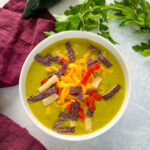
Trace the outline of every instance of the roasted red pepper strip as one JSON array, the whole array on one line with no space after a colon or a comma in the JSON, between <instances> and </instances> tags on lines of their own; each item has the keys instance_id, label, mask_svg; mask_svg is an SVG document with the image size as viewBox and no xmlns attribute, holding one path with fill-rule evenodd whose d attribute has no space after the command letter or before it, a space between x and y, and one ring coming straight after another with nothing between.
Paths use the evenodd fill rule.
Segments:
<instances>
[{"instance_id":1,"label":"roasted red pepper strip","mask_svg":"<svg viewBox=\"0 0 150 150\"><path fill-rule=\"evenodd\" d=\"M92 97L87 97L85 102L86 104L89 108L91 112L95 112L94 111L96 108L94 102L94 98Z\"/></svg>"},{"instance_id":2,"label":"roasted red pepper strip","mask_svg":"<svg viewBox=\"0 0 150 150\"><path fill-rule=\"evenodd\" d=\"M94 100L102 101L100 100L102 100L102 96L101 95L96 92L98 91L91 91L86 93L90 96L88 97L87 97L85 102L86 104L89 108L91 112L94 112L96 108L95 105Z\"/></svg>"},{"instance_id":3,"label":"roasted red pepper strip","mask_svg":"<svg viewBox=\"0 0 150 150\"><path fill-rule=\"evenodd\" d=\"M94 91L93 96L96 100L101 101L102 100L102 96L96 92L95 93Z\"/></svg>"},{"instance_id":4,"label":"roasted red pepper strip","mask_svg":"<svg viewBox=\"0 0 150 150\"><path fill-rule=\"evenodd\" d=\"M91 99L89 106L90 111L93 112L96 110L95 104L93 99L92 101Z\"/></svg>"},{"instance_id":5,"label":"roasted red pepper strip","mask_svg":"<svg viewBox=\"0 0 150 150\"><path fill-rule=\"evenodd\" d=\"M100 69L100 64L97 63L93 65L89 68L81 81L82 84L85 85L86 85L92 73L97 70Z\"/></svg>"},{"instance_id":6,"label":"roasted red pepper strip","mask_svg":"<svg viewBox=\"0 0 150 150\"><path fill-rule=\"evenodd\" d=\"M94 90L86 93L88 94L86 95L93 96L94 92L97 92Z\"/></svg>"},{"instance_id":7,"label":"roasted red pepper strip","mask_svg":"<svg viewBox=\"0 0 150 150\"><path fill-rule=\"evenodd\" d=\"M79 109L79 110L84 111L84 109L80 104Z\"/></svg>"},{"instance_id":8,"label":"roasted red pepper strip","mask_svg":"<svg viewBox=\"0 0 150 150\"><path fill-rule=\"evenodd\" d=\"M88 107L90 103L90 101L92 101L95 99L93 97L87 97L85 102Z\"/></svg>"},{"instance_id":9,"label":"roasted red pepper strip","mask_svg":"<svg viewBox=\"0 0 150 150\"><path fill-rule=\"evenodd\" d=\"M91 91L87 93L90 97L92 97L97 100L100 101L102 100L102 96L101 95L96 92L98 91Z\"/></svg>"},{"instance_id":10,"label":"roasted red pepper strip","mask_svg":"<svg viewBox=\"0 0 150 150\"><path fill-rule=\"evenodd\" d=\"M41 80L41 86L46 83L46 80Z\"/></svg>"},{"instance_id":11,"label":"roasted red pepper strip","mask_svg":"<svg viewBox=\"0 0 150 150\"><path fill-rule=\"evenodd\" d=\"M83 112L79 111L78 113L78 117L82 120L86 119L85 118L85 114L84 116Z\"/></svg>"},{"instance_id":12,"label":"roasted red pepper strip","mask_svg":"<svg viewBox=\"0 0 150 150\"><path fill-rule=\"evenodd\" d=\"M62 57L61 60L62 62L66 63L67 62L65 58Z\"/></svg>"},{"instance_id":13,"label":"roasted red pepper strip","mask_svg":"<svg viewBox=\"0 0 150 150\"><path fill-rule=\"evenodd\" d=\"M62 89L58 88L58 93L59 97L61 94L61 90Z\"/></svg>"},{"instance_id":14,"label":"roasted red pepper strip","mask_svg":"<svg viewBox=\"0 0 150 150\"><path fill-rule=\"evenodd\" d=\"M68 104L66 108L69 110L73 109L72 108L72 103L71 103L69 104Z\"/></svg>"}]
</instances>

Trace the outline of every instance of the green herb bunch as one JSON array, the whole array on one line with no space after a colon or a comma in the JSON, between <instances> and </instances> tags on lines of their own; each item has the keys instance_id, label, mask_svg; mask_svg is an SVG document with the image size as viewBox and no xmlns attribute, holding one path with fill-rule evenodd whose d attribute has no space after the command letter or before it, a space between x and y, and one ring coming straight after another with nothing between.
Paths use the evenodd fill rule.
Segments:
<instances>
[{"instance_id":1,"label":"green herb bunch","mask_svg":"<svg viewBox=\"0 0 150 150\"><path fill-rule=\"evenodd\" d=\"M116 1L114 1L114 4L110 4L111 9L113 10L115 14L111 15L111 18L119 19L123 20L122 21L120 25L121 26L126 26L130 24L132 24L138 27L138 28L137 32L141 32L150 34L150 4L148 1L144 0L124 0L120 2ZM142 42L140 45L136 45L132 47L134 50L140 53L144 56L150 56L150 41L149 39L147 43Z\"/></svg>"},{"instance_id":2,"label":"green herb bunch","mask_svg":"<svg viewBox=\"0 0 150 150\"><path fill-rule=\"evenodd\" d=\"M104 0L86 0L81 4L79 4L75 6L70 6L69 10L64 11L65 17L65 19L60 21L59 18L56 22L56 29L55 27L56 32L66 31L71 30L81 30L92 31L94 30L97 34L102 36L106 38L112 42L113 44L117 44L117 42L110 36L109 29L107 25L108 21L111 19L118 19L122 20L120 26L126 26L130 24L132 24L138 27L138 28L137 32L141 32L150 34L150 5L148 1L144 0L128 0L116 1L115 0L113 4L106 5L106 1ZM141 45L137 45L133 46L133 49L138 52L139 52L144 56L150 56L150 40L146 43L142 42ZM54 33L46 33L47 36ZM60 16L56 15L56 20L58 16L59 17Z\"/></svg>"},{"instance_id":3,"label":"green herb bunch","mask_svg":"<svg viewBox=\"0 0 150 150\"><path fill-rule=\"evenodd\" d=\"M98 34L104 37L109 39L112 43L116 44L116 42L110 37L108 26L105 24L109 21L108 20L107 14L109 10L106 5L105 0L88 0L81 4L77 5L73 7L71 6L70 5L70 9L65 11L64 14L68 17L66 21L62 22L57 21L56 23L56 27L55 29L57 32L71 30L83 30L90 31L95 30L97 33Z\"/></svg>"}]
</instances>

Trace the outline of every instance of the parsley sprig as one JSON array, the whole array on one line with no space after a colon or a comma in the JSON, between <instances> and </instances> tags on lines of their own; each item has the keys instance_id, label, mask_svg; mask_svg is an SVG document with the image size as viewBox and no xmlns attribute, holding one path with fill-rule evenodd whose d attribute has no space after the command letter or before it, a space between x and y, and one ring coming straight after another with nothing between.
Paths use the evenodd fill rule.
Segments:
<instances>
[{"instance_id":1,"label":"parsley sprig","mask_svg":"<svg viewBox=\"0 0 150 150\"><path fill-rule=\"evenodd\" d=\"M114 4L110 4L111 8L112 9L114 13L111 17L112 18L119 19L123 20L122 21L120 25L121 26L126 26L130 24L132 24L138 27L138 28L137 32L146 33L150 34L150 4L148 1L144 0L124 0L122 1L114 1ZM135 51L140 53L141 55L146 56L150 56L150 40L149 38L148 42L143 42L139 45L136 45L132 47Z\"/></svg>"},{"instance_id":2,"label":"parsley sprig","mask_svg":"<svg viewBox=\"0 0 150 150\"><path fill-rule=\"evenodd\" d=\"M109 9L105 2L105 0L88 0L83 3L84 4L79 4L73 7L74 6L70 6L69 10L67 10L63 13L67 16L68 16L67 20L63 21L57 21L55 30L58 32L70 30L83 30L90 31L95 30L96 33L108 39L113 43L115 44L118 43L114 41L110 35L108 26L106 24L108 21L107 12L108 14Z\"/></svg>"},{"instance_id":3,"label":"parsley sprig","mask_svg":"<svg viewBox=\"0 0 150 150\"><path fill-rule=\"evenodd\" d=\"M117 43L111 36L107 24L110 19L119 19L123 21L120 23L120 27L125 26L132 24L138 27L138 28L137 32L141 32L150 34L150 5L148 1L144 0L124 0L118 1L114 0L114 3L107 5L105 0L84 0L84 3L76 5L77 6L70 6L69 10L64 11L65 17L64 15L64 20L57 19L60 16L56 15L57 22L56 20L56 26L55 30L58 32L72 30L78 30L95 31L97 34L102 36L106 38L112 42L113 44L117 44ZM146 43L142 42L140 45L136 45L132 47L136 52L140 52L143 56L150 56L150 40ZM48 32L47 35L49 35Z\"/></svg>"},{"instance_id":4,"label":"parsley sprig","mask_svg":"<svg viewBox=\"0 0 150 150\"><path fill-rule=\"evenodd\" d=\"M143 42L139 45L137 45L133 46L133 49L137 52L141 53L141 55L146 56L150 56L150 40L146 43Z\"/></svg>"}]
</instances>

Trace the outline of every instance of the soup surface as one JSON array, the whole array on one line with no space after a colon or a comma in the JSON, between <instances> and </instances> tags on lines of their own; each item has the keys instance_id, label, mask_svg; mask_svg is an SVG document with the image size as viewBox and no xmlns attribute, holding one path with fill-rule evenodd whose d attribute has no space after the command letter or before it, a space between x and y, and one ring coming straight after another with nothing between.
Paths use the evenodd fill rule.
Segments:
<instances>
[{"instance_id":1,"label":"soup surface","mask_svg":"<svg viewBox=\"0 0 150 150\"><path fill-rule=\"evenodd\" d=\"M99 63L102 68L102 71L96 72L91 75L95 78L98 74L102 80L96 90L100 95L103 95L111 90L115 86L119 84L121 88L119 91L107 100L103 99L99 101L95 100L95 109L93 115L93 117L89 117L91 121L91 125L90 130L85 129L85 120L87 111L87 107L85 103L87 94L84 98L83 96L83 100L76 100L80 102L82 107L83 107L82 114L84 114L83 118L78 118L75 122L75 132L70 134L71 133L64 133L71 135L79 135L88 134L97 130L103 127L107 124L113 119L120 109L124 99L125 93L125 81L124 74L120 65L116 58L115 58L111 52L101 45L92 41L87 39L71 38L72 39L67 39L59 41L45 48L40 54L43 57L50 53L52 56L56 56L63 57L68 59L66 47L65 43L66 44L68 41L73 49L76 60L81 60L85 58L96 60L98 53L93 50L89 50L88 47L91 44L98 49L100 49L102 54L110 61L112 65L108 69L103 63ZM62 105L68 102L68 100L63 100L63 104L60 105L56 103L60 101L58 99L50 105L44 106L41 100L34 102L27 101L32 112L37 119L45 126L50 129L52 129L53 125L60 120L59 115L61 111L65 110L64 106L62 110ZM25 90L27 98L31 96L36 94L41 86L41 80L47 80L50 73L45 71L46 67L42 64L34 60L29 69L26 79L26 86ZM65 122L58 128L70 127L70 119L65 119ZM51 66L55 66L56 68L60 68L60 64L52 63Z\"/></svg>"}]
</instances>

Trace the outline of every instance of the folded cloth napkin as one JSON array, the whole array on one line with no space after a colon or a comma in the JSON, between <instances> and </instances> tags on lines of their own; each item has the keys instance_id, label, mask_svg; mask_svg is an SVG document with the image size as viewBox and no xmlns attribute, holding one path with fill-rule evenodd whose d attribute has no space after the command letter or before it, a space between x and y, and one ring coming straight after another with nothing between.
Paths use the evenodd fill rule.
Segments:
<instances>
[{"instance_id":1,"label":"folded cloth napkin","mask_svg":"<svg viewBox=\"0 0 150 150\"><path fill-rule=\"evenodd\" d=\"M46 31L54 31L55 25L55 18L47 11L46 11L38 17L27 20L23 20L22 17L22 13L24 9L26 1L27 0L11 0L3 7L5 8L0 8L0 87L5 87L12 86L18 84L20 72L23 64L27 56L35 45L37 44L45 38L43 32Z\"/></svg>"},{"instance_id":2,"label":"folded cloth napkin","mask_svg":"<svg viewBox=\"0 0 150 150\"><path fill-rule=\"evenodd\" d=\"M46 149L42 144L29 134L27 130L26 129L21 127L10 119L0 114L0 150L46 150Z\"/></svg>"}]
</instances>

